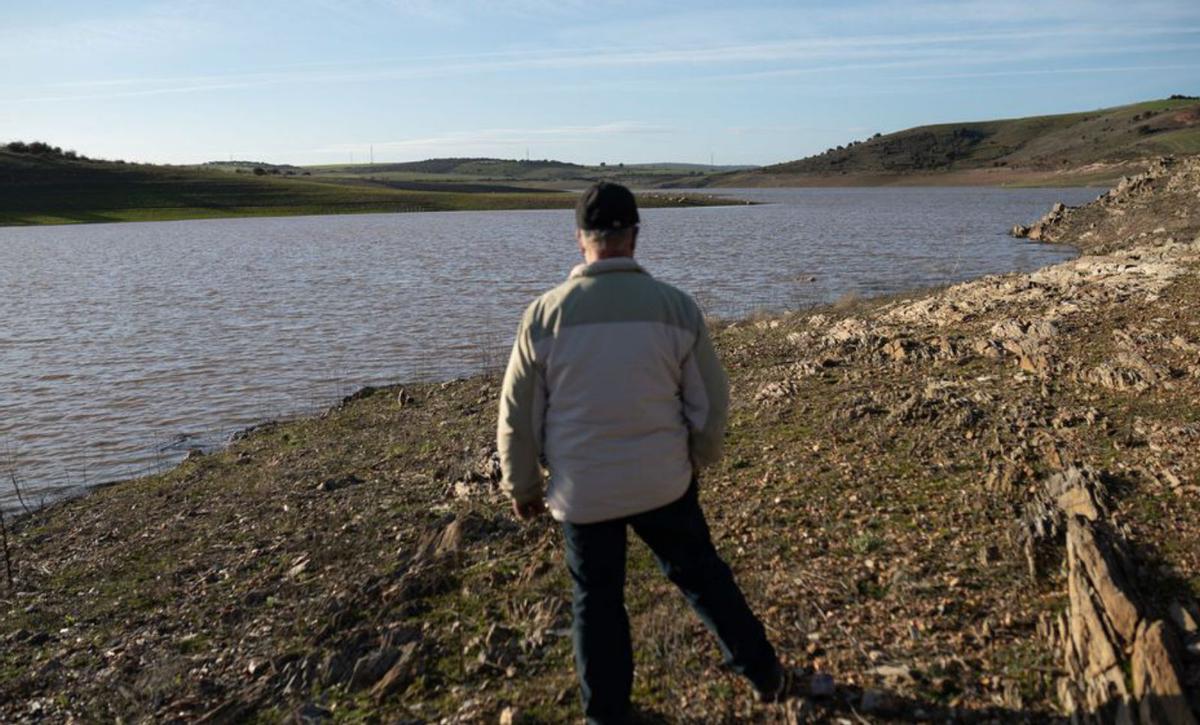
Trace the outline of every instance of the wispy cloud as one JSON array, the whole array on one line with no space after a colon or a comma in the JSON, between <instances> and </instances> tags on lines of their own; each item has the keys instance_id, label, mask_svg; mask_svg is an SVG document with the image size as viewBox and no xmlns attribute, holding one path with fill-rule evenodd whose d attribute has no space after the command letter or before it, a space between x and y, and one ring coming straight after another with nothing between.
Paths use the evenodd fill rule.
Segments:
<instances>
[{"instance_id":1,"label":"wispy cloud","mask_svg":"<svg viewBox=\"0 0 1200 725\"><path fill-rule=\"evenodd\" d=\"M1017 72L1015 65L1019 63L1062 61L1071 58L1102 56L1130 56L1200 50L1200 43L1107 44L1100 49L1089 45L1080 47L1035 45L1018 51L961 46L911 53L889 53L888 60L827 65L810 65L779 67L763 70L723 73L710 76L710 80L744 81L777 79L868 70L889 70L907 68L946 66L1005 66L996 74L1007 75ZM972 77L973 72L939 74L893 76L899 80L911 80L962 77ZM1102 72L1106 67L1097 67L1097 72ZM1089 72L1082 67L1078 72Z\"/></svg>"},{"instance_id":2,"label":"wispy cloud","mask_svg":"<svg viewBox=\"0 0 1200 725\"><path fill-rule=\"evenodd\" d=\"M254 148L292 159L363 150L374 138L377 152L416 156L553 146L560 157L697 157L721 142L759 161L835 144L859 127L898 128L962 115L1033 114L1129 102L1167 92L1186 92L1200 55L1200 4L1193 0L853 0L849 2L673 0L115 0L101 3L21 3L9 0L0 31L0 135L47 137L108 155L143 158L161 147L190 159L207 148Z\"/></svg>"},{"instance_id":3,"label":"wispy cloud","mask_svg":"<svg viewBox=\"0 0 1200 725\"><path fill-rule=\"evenodd\" d=\"M651 68L757 65L761 68L711 75L711 79L752 80L859 70L930 66L952 61L974 65L1019 60L1041 60L1074 56L1126 54L1170 50L1162 44L1113 44L1112 39L1197 35L1200 27L1180 27L1060 28L998 32L929 33L903 36L869 35L728 44L694 48L667 47L503 50L481 53L428 56L388 62L361 61L305 64L289 69L218 75L147 78L98 79L51 84L68 92L16 96L2 99L10 103L24 103L111 99L232 90L294 84L329 84L396 81L522 71L561 71L586 69ZM802 63L780 68L779 63ZM1052 39L1054 43L1033 42ZM1013 41L1024 45L1012 48Z\"/></svg>"},{"instance_id":4,"label":"wispy cloud","mask_svg":"<svg viewBox=\"0 0 1200 725\"><path fill-rule=\"evenodd\" d=\"M1198 67L1194 64L1162 64L1160 65L1098 66L1063 68L1017 69L1006 69L990 71L962 72L905 76L904 80L939 80L1018 76L1056 75L1063 74L1089 74L1138 72L1172 70L1194 70Z\"/></svg>"}]
</instances>

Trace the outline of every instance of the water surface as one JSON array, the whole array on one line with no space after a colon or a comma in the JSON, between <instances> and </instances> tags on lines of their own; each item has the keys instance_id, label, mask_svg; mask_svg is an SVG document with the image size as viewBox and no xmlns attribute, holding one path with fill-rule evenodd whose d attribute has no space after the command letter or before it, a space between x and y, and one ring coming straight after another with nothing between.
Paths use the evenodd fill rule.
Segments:
<instances>
[{"instance_id":1,"label":"water surface","mask_svg":"<svg viewBox=\"0 0 1200 725\"><path fill-rule=\"evenodd\" d=\"M190 447L219 445L230 432L264 419L313 411L366 384L456 377L502 362L522 309L533 296L560 281L577 261L570 211L513 211L236 219L0 229L0 475L0 505L14 506L7 474L16 474L30 504L95 483L131 476L177 461ZM849 294L872 295L952 282L992 273L1029 270L1070 257L1070 249L1008 238L1011 224L1031 222L1058 200L1075 205L1098 195L1095 189L729 189L729 195L768 203L760 205L644 211L638 257L653 274L694 294L710 314L735 317L761 308L794 308L832 301Z\"/></svg>"}]
</instances>

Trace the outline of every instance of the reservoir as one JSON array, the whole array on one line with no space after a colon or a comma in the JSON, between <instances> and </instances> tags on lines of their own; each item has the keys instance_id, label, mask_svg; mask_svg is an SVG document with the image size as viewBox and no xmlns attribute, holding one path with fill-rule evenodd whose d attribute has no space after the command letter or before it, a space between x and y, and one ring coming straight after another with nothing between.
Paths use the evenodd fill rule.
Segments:
<instances>
[{"instance_id":1,"label":"reservoir","mask_svg":"<svg viewBox=\"0 0 1200 725\"><path fill-rule=\"evenodd\" d=\"M15 476L30 507L103 482L139 475L172 464L192 449L219 446L236 430L267 419L312 413L367 384L446 379L502 366L522 310L533 297L562 280L579 258L573 237L573 212L561 210L354 215L0 228L0 507L19 510L10 481ZM637 257L649 272L693 294L709 315L728 318L957 282L988 274L1030 270L1072 257L1071 248L1013 239L1006 232L1015 223L1030 223L1059 201L1074 205L1096 198L1098 189L863 188L730 190L721 192L759 205L643 210Z\"/></svg>"}]
</instances>

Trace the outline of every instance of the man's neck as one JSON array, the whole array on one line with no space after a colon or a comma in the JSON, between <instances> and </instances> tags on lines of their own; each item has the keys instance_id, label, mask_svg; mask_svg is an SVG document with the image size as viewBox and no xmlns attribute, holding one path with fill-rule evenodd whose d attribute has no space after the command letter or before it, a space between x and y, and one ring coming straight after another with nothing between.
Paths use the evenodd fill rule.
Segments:
<instances>
[{"instance_id":1,"label":"man's neck","mask_svg":"<svg viewBox=\"0 0 1200 725\"><path fill-rule=\"evenodd\" d=\"M628 250L611 251L605 250L586 249L584 253L584 260L586 264L591 264L604 259L623 258L633 258L633 253Z\"/></svg>"}]
</instances>

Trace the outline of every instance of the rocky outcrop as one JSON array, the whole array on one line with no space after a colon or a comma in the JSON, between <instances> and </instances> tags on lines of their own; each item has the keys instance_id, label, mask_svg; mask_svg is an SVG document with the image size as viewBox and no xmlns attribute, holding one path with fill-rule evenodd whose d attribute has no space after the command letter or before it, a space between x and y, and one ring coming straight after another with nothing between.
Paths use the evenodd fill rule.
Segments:
<instances>
[{"instance_id":1,"label":"rocky outcrop","mask_svg":"<svg viewBox=\"0 0 1200 725\"><path fill-rule=\"evenodd\" d=\"M1187 227L1191 216L1188 211L1200 189L1200 159L1164 157L1154 161L1144 173L1122 178L1119 183L1092 203L1079 207L1056 205L1048 214L1029 226L1015 225L1011 235L1039 241L1068 243L1085 248L1109 251L1156 239L1165 239Z\"/></svg>"},{"instance_id":2,"label":"rocky outcrop","mask_svg":"<svg viewBox=\"0 0 1200 725\"><path fill-rule=\"evenodd\" d=\"M847 397L828 415L849 425L871 420L868 430L888 441L904 428L925 431L929 444L912 455L936 458L945 445L973 445L990 465L986 489L1015 502L1020 513L1017 529L1031 576L1043 581L1061 574L1067 610L1038 627L1063 664L1057 689L1061 710L1077 723L1196 723L1199 701L1188 698L1200 681L1200 640L1193 601L1166 605L1149 597L1130 529L1120 520L1110 487L1149 486L1181 496L1195 495L1195 466L1187 452L1200 445L1200 430L1182 420L1134 421L1129 431L1116 434L1102 409L1114 397L1153 400L1192 389L1200 374L1200 339L1163 322L1188 317L1165 302L1173 290L1194 285L1200 258L1194 210L1200 191L1200 159L1161 162L1145 174L1127 180L1093 204L1075 210L1058 205L1023 235L1051 241L1090 239L1080 245L1094 252L1029 274L986 277L917 299L888 303L852 316L812 315L785 336L798 355L761 384L754 401L763 408L782 408L813 393L816 384L861 385L862 391ZM1017 403L998 393L992 374L973 378L946 372L998 362L1008 366L1014 385L1040 385ZM1118 458L1101 463L1081 456L1080 438L1100 435L1113 439ZM1077 390L1077 406L1046 410L1036 402L1058 399L1055 389ZM925 371L923 384L901 383L905 371ZM872 380L898 381L888 385L869 385ZM1154 312L1122 314L1136 307Z\"/></svg>"},{"instance_id":3,"label":"rocky outcrop","mask_svg":"<svg viewBox=\"0 0 1200 725\"><path fill-rule=\"evenodd\" d=\"M1030 226L1026 226L1018 224L1013 226L1010 232L1011 236L1019 238L1026 238L1036 241L1043 241L1048 230L1061 223L1068 209L1061 201L1054 204L1049 212Z\"/></svg>"},{"instance_id":4,"label":"rocky outcrop","mask_svg":"<svg viewBox=\"0 0 1200 725\"><path fill-rule=\"evenodd\" d=\"M1043 631L1061 648L1065 673L1057 688L1062 708L1075 722L1192 725L1197 722L1188 703L1178 635L1174 625L1153 616L1136 591L1135 576L1120 529L1110 520L1102 479L1092 470L1072 467L1047 479L1040 495L1029 504L1021 521L1030 548L1058 539L1064 541L1069 607L1055 625ZM1125 673L1133 672L1132 683Z\"/></svg>"}]
</instances>

